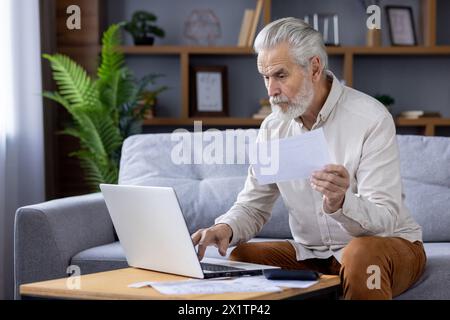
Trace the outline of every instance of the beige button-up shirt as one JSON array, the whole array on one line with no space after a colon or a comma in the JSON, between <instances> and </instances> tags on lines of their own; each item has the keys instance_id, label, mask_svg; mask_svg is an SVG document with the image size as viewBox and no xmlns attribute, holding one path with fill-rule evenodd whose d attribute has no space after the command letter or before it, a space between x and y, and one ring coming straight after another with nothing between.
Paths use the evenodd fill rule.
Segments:
<instances>
[{"instance_id":1,"label":"beige button-up shirt","mask_svg":"<svg viewBox=\"0 0 450 320\"><path fill-rule=\"evenodd\" d=\"M331 157L348 170L350 178L350 186L346 193L343 207L334 213L328 214L324 212L322 194L311 188L309 179L288 181L265 185L259 185L252 166L249 166L248 175L243 189L239 194L235 203L229 211L216 219L215 223L227 223L234 233L230 245L247 241L254 237L269 219L275 200L281 195L289 215L289 222L293 240L289 240L295 248L298 260L313 258L327 258L333 255L340 262L342 250L353 237L372 235L390 237L399 237L412 241L422 241L421 227L414 221L404 203L400 173L399 156L394 122L391 115L382 104L366 94L342 85L330 71L328 75L332 80L332 88L311 130L322 127ZM258 141L300 135L308 131L299 119L284 121L271 114L262 122ZM266 136L260 133L264 131L270 133Z\"/></svg>"}]
</instances>

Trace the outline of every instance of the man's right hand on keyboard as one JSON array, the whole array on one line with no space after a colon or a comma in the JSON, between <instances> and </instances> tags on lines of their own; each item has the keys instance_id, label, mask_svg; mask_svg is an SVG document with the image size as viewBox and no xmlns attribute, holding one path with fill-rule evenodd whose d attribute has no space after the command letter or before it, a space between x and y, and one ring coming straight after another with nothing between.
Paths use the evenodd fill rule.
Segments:
<instances>
[{"instance_id":1,"label":"man's right hand on keyboard","mask_svg":"<svg viewBox=\"0 0 450 320\"><path fill-rule=\"evenodd\" d=\"M208 228L198 230L193 234L191 236L194 246L198 245L197 254L199 259L202 260L204 256L206 248L211 245L218 247L219 253L223 256L225 256L230 242L233 234L231 227L227 224L221 223L222 224L217 224Z\"/></svg>"}]
</instances>

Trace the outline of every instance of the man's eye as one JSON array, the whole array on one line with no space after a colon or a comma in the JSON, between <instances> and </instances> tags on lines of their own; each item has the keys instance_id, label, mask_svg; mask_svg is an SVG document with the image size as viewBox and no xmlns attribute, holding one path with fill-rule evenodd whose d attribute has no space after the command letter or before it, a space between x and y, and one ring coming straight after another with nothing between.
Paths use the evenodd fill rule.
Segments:
<instances>
[{"instance_id":1,"label":"man's eye","mask_svg":"<svg viewBox=\"0 0 450 320\"><path fill-rule=\"evenodd\" d=\"M279 76L278 74L278 78L283 79L286 77L284 74L280 74Z\"/></svg>"}]
</instances>

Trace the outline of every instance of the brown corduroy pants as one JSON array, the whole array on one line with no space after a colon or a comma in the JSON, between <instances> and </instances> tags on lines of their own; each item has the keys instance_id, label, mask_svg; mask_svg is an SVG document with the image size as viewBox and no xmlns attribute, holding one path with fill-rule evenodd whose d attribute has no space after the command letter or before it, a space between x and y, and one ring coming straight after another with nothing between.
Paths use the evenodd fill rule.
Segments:
<instances>
[{"instance_id":1,"label":"brown corduroy pants","mask_svg":"<svg viewBox=\"0 0 450 320\"><path fill-rule=\"evenodd\" d=\"M340 264L333 256L327 259L309 259L298 261L294 247L287 241L244 243L237 246L230 254L231 260L278 266L284 269L305 269L314 270L325 274L340 275L344 299L391 299L410 288L421 276L425 268L426 256L423 245L420 241L413 242L397 237L386 237L369 236L354 238L344 249Z\"/></svg>"}]
</instances>

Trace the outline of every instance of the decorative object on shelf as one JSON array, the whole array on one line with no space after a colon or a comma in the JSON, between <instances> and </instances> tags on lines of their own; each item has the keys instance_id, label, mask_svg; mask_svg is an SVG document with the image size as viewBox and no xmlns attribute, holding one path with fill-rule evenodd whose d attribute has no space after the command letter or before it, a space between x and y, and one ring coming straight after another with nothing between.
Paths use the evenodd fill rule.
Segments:
<instances>
[{"instance_id":1,"label":"decorative object on shelf","mask_svg":"<svg viewBox=\"0 0 450 320\"><path fill-rule=\"evenodd\" d=\"M191 68L191 92L190 90L191 100L190 106L191 116L228 116L228 103L227 80L227 70L226 66L195 66Z\"/></svg>"},{"instance_id":2,"label":"decorative object on shelf","mask_svg":"<svg viewBox=\"0 0 450 320\"><path fill-rule=\"evenodd\" d=\"M428 111L420 110L408 110L406 111L400 112L398 116L404 118L411 119L415 119L427 117L428 118L433 117L438 118L442 117L441 113L439 112Z\"/></svg>"},{"instance_id":3,"label":"decorative object on shelf","mask_svg":"<svg viewBox=\"0 0 450 320\"><path fill-rule=\"evenodd\" d=\"M211 46L215 45L217 40L221 37L221 30L220 21L213 11L210 9L197 9L192 11L192 12L185 23L184 36L191 41L195 45L207 46Z\"/></svg>"},{"instance_id":4,"label":"decorative object on shelf","mask_svg":"<svg viewBox=\"0 0 450 320\"><path fill-rule=\"evenodd\" d=\"M384 95L379 94L374 96L374 98L378 100L380 102L391 112L391 108L394 103L395 103L395 99L392 97L388 95L384 94Z\"/></svg>"},{"instance_id":5,"label":"decorative object on shelf","mask_svg":"<svg viewBox=\"0 0 450 320\"><path fill-rule=\"evenodd\" d=\"M366 41L366 45L369 47L380 47L382 44L381 29L369 29L367 30Z\"/></svg>"},{"instance_id":6,"label":"decorative object on shelf","mask_svg":"<svg viewBox=\"0 0 450 320\"><path fill-rule=\"evenodd\" d=\"M417 40L413 16L412 8L407 6L386 6L385 9L387 14L387 18L389 26L391 42L393 46L417 46Z\"/></svg>"},{"instance_id":7,"label":"decorative object on shelf","mask_svg":"<svg viewBox=\"0 0 450 320\"><path fill-rule=\"evenodd\" d=\"M138 101L139 107L136 111L142 114L143 115L143 119L149 119L153 118L157 116L156 112L157 100L157 96L168 88L167 86L163 86L153 91L147 90L143 91L140 97L140 100ZM156 75L155 78L157 77Z\"/></svg>"},{"instance_id":8,"label":"decorative object on shelf","mask_svg":"<svg viewBox=\"0 0 450 320\"><path fill-rule=\"evenodd\" d=\"M155 25L157 18L154 14L149 12L143 11L136 11L133 15L132 20L124 25L124 29L129 32L132 36L134 40L135 45L154 45L154 36L162 38L166 35L165 34L164 30Z\"/></svg>"},{"instance_id":9,"label":"decorative object on shelf","mask_svg":"<svg viewBox=\"0 0 450 320\"><path fill-rule=\"evenodd\" d=\"M266 98L262 99L260 99L259 104L260 104L260 108L258 112L253 115L253 118L256 119L263 119L267 117L272 111L270 100Z\"/></svg>"},{"instance_id":10,"label":"decorative object on shelf","mask_svg":"<svg viewBox=\"0 0 450 320\"><path fill-rule=\"evenodd\" d=\"M325 45L332 46L340 46L339 39L339 26L338 15L334 13L327 13L321 14L315 13L313 14L309 14L304 17L304 21L312 26L316 30L320 32L323 36L324 41Z\"/></svg>"},{"instance_id":11,"label":"decorative object on shelf","mask_svg":"<svg viewBox=\"0 0 450 320\"><path fill-rule=\"evenodd\" d=\"M67 125L61 133L78 139L81 147L70 155L78 158L85 173L85 180L93 191L98 191L99 183L117 183L122 143L125 137L142 132L142 123L146 109L138 106L145 88L161 75L149 75L139 80L135 79L131 72L125 64L124 54L117 49L121 41L119 33L122 24L112 24L103 35L102 39L101 62L98 68L98 78L92 79L82 67L65 55L57 54L52 55L44 54L43 57L50 61L54 79L59 91L51 92L43 92L44 96L62 105L72 117L73 122ZM161 87L154 91L156 96L167 87Z\"/></svg>"},{"instance_id":12,"label":"decorative object on shelf","mask_svg":"<svg viewBox=\"0 0 450 320\"><path fill-rule=\"evenodd\" d=\"M368 28L366 36L366 45L369 47L377 47L381 46L382 43L381 28L376 28L375 26L371 26L367 25ZM360 2L363 8L364 12L365 13L369 13L368 8L372 6L377 6L379 10L381 1L379 0L360 0Z\"/></svg>"}]
</instances>

